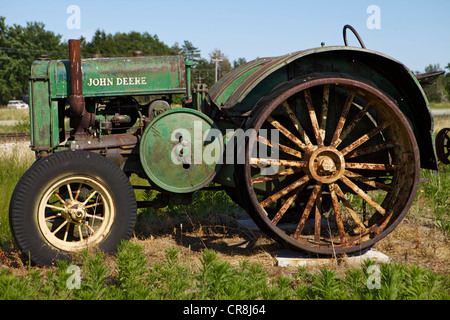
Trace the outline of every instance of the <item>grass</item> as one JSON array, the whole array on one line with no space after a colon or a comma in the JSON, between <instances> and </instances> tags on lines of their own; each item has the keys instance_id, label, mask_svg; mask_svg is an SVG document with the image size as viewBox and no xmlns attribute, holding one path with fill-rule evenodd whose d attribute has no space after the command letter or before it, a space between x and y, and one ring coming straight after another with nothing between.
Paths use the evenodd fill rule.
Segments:
<instances>
[{"instance_id":1,"label":"grass","mask_svg":"<svg viewBox=\"0 0 450 320\"><path fill-rule=\"evenodd\" d=\"M110 262L102 252L81 254L77 263L80 269L77 278L78 286L70 285L74 280L75 272L68 272L70 265L66 262L59 262L54 269L46 271L29 267L23 269L21 276L15 275L11 269L0 269L0 299L43 300L49 299L56 300L78 299L87 300L253 300L413 300L421 299L432 300L448 300L450 296L449 278L414 265L408 266L401 264L382 264L377 267L379 284L378 288L369 285L373 274L369 268L374 263L366 261L358 268L351 268L341 277L334 271L323 268L313 274L301 266L289 276L278 276L271 279L267 272L258 264L251 264L244 260L234 267L227 262L221 261L213 250L205 250L198 261L180 254L178 250L171 248L166 250L164 261L149 265L141 246L124 240Z\"/></svg>"},{"instance_id":2,"label":"grass","mask_svg":"<svg viewBox=\"0 0 450 320\"><path fill-rule=\"evenodd\" d=\"M442 103L430 103L430 109L450 109L450 103L446 103L440 102Z\"/></svg>"},{"instance_id":3,"label":"grass","mask_svg":"<svg viewBox=\"0 0 450 320\"><path fill-rule=\"evenodd\" d=\"M69 289L67 284L73 274L67 272L70 265L66 262L59 262L55 268L41 269L28 266L12 267L12 261L7 252L0 250L0 261L4 265L11 264L11 268L0 268L0 299L84 299L173 299L197 299L264 300L299 299L315 300L320 299L402 299L450 299L449 277L418 266L394 263L380 265L380 289L369 289L367 285L370 275L368 271L371 262L366 262L359 268L351 268L343 275L339 275L333 270L323 268L316 272L301 267L288 276L281 275L273 277L260 264L252 264L245 260L239 261L238 267L221 260L214 251L205 250L199 259L181 253L173 248L167 249L164 261L149 264L143 247L132 242L124 241L115 255L109 256L99 253L82 253L75 263L80 269L81 280L79 289ZM152 228L151 224L160 224L169 219L182 215L187 217L208 216L213 210L228 213L237 208L224 192L199 191L195 193L191 205L172 204L162 209L145 209L140 212L141 225ZM443 166L443 172L421 170L421 177L430 179L420 185L413 207L430 207L435 227L449 234L449 214L450 166ZM12 245L8 217L8 206L10 197L17 182L34 160L15 149L11 156L0 155L0 247L4 250ZM156 196L156 192L141 192L136 195L141 200L151 200ZM448 118L436 117L437 128L448 126ZM146 182L136 177L132 177L133 184L142 184ZM411 210L420 215L421 210Z\"/></svg>"},{"instance_id":4,"label":"grass","mask_svg":"<svg viewBox=\"0 0 450 320\"><path fill-rule=\"evenodd\" d=\"M27 109L20 109L0 108L0 120L29 120L29 110Z\"/></svg>"}]
</instances>

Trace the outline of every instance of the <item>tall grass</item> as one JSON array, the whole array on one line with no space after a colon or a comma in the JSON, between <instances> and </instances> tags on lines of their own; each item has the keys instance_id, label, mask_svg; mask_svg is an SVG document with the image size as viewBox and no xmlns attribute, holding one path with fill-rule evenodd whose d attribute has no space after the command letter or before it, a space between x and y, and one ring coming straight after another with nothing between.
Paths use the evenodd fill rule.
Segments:
<instances>
[{"instance_id":1,"label":"tall grass","mask_svg":"<svg viewBox=\"0 0 450 320\"><path fill-rule=\"evenodd\" d=\"M438 274L414 265L408 266L396 263L379 265L380 279L379 287L370 289L368 285L371 275L367 271L372 262L366 261L358 268L349 269L344 275L340 276L334 271L323 268L316 272L309 272L305 267L300 267L291 276L280 276L273 278L258 264L251 264L244 260L236 268L221 260L214 251L205 250L199 260L194 260L181 256L180 252L172 248L167 249L165 262L149 264L141 246L128 242L123 242L111 263L103 253L81 253L78 263L80 267L79 287L69 287L72 274L68 271L69 263L59 262L56 268L45 271L28 267L21 276L17 276L7 269L0 269L0 299L51 299L116 300L120 299L159 300L338 300L415 300L419 299L436 300L448 300L450 296L449 276Z\"/></svg>"},{"instance_id":2,"label":"tall grass","mask_svg":"<svg viewBox=\"0 0 450 320\"><path fill-rule=\"evenodd\" d=\"M34 161L34 157L29 153L25 153L17 144L9 154L0 153L0 248L7 243L11 243L11 235L9 225L8 213L10 198L17 183L21 177Z\"/></svg>"}]
</instances>

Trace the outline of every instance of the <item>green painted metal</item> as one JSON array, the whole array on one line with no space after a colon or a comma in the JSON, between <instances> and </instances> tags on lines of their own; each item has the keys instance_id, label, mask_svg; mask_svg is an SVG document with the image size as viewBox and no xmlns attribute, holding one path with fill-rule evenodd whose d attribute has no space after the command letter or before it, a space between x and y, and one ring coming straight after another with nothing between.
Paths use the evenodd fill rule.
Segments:
<instances>
[{"instance_id":1,"label":"green painted metal","mask_svg":"<svg viewBox=\"0 0 450 320\"><path fill-rule=\"evenodd\" d=\"M98 98L136 95L145 95L182 94L189 96L190 92L187 88L187 79L185 61L181 56L167 56L163 57L104 58L100 59L82 59L82 71L83 95L87 98ZM31 127L31 144L34 151L50 151L57 147L60 142L60 135L64 128L63 116L66 100L71 93L70 72L70 63L66 60L57 60L41 59L33 63L29 80ZM86 103L86 107L89 112L95 112L95 105L91 99Z\"/></svg>"},{"instance_id":2,"label":"green painted metal","mask_svg":"<svg viewBox=\"0 0 450 320\"><path fill-rule=\"evenodd\" d=\"M48 75L48 60L39 60L32 64L31 76L29 82L29 91L30 99L29 103L30 107L31 139L31 145L34 150L38 152L51 150L59 144L59 134L61 130L59 120L58 101L51 99L49 94L50 88L50 83Z\"/></svg>"},{"instance_id":3,"label":"green painted metal","mask_svg":"<svg viewBox=\"0 0 450 320\"><path fill-rule=\"evenodd\" d=\"M185 62L181 56L165 56L163 57L149 57L115 58L85 59L81 61L83 89L83 93L85 97L99 97L133 95L164 94L186 94ZM52 98L67 98L70 94L70 66L69 61L49 61L48 70L48 75L51 84L50 91Z\"/></svg>"},{"instance_id":4,"label":"green painted metal","mask_svg":"<svg viewBox=\"0 0 450 320\"><path fill-rule=\"evenodd\" d=\"M212 120L202 113L196 110L184 108L174 108L156 117L147 127L142 137L139 149L140 160L144 170L152 182L165 190L176 193L190 193L203 187L213 180L220 167L220 160L215 157L222 155L223 149L223 141L218 133L220 132Z\"/></svg>"}]
</instances>

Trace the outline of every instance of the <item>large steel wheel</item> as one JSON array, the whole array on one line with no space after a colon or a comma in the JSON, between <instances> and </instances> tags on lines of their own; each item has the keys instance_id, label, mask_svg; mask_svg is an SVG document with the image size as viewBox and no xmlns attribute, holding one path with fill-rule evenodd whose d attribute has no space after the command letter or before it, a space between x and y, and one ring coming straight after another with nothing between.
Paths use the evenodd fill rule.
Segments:
<instances>
[{"instance_id":1,"label":"large steel wheel","mask_svg":"<svg viewBox=\"0 0 450 320\"><path fill-rule=\"evenodd\" d=\"M35 162L20 179L11 198L9 211L11 230L17 244L27 258L40 265L49 265L59 259L71 259L72 255L86 249L99 249L105 252L113 252L121 240L130 238L134 229L137 208L134 191L126 175L111 161L100 155L85 151L62 151L50 155Z\"/></svg>"},{"instance_id":2,"label":"large steel wheel","mask_svg":"<svg viewBox=\"0 0 450 320\"><path fill-rule=\"evenodd\" d=\"M245 130L255 130L245 145L245 164L237 167L236 180L248 211L259 227L276 239L293 248L320 254L347 253L361 250L374 244L394 229L406 214L415 196L419 179L419 153L413 132L408 121L393 101L374 85L347 75L337 74L326 74L294 79L279 86L259 101L254 110L255 114L245 123Z\"/></svg>"}]
</instances>

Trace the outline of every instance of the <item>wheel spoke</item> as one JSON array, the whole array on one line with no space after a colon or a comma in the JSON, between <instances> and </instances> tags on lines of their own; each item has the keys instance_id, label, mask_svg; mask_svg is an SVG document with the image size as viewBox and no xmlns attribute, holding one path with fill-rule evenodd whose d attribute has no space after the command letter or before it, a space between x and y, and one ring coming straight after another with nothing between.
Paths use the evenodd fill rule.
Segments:
<instances>
[{"instance_id":1,"label":"wheel spoke","mask_svg":"<svg viewBox=\"0 0 450 320\"><path fill-rule=\"evenodd\" d=\"M361 233L365 232L366 228L359 218L357 214L349 202L345 195L337 184L334 184L334 190L336 193L338 197L340 197L343 204L346 209L350 214L353 219L360 229Z\"/></svg>"},{"instance_id":2,"label":"wheel spoke","mask_svg":"<svg viewBox=\"0 0 450 320\"><path fill-rule=\"evenodd\" d=\"M84 206L84 209L87 209L92 207L96 207L103 204L102 203L101 201L100 203L96 203Z\"/></svg>"},{"instance_id":3,"label":"wheel spoke","mask_svg":"<svg viewBox=\"0 0 450 320\"><path fill-rule=\"evenodd\" d=\"M285 153L290 154L301 159L303 156L301 152L279 143L278 146L279 149ZM272 146L271 142L267 139L261 136L258 136L257 141L261 143L268 145L266 146L272 147Z\"/></svg>"},{"instance_id":4,"label":"wheel spoke","mask_svg":"<svg viewBox=\"0 0 450 320\"><path fill-rule=\"evenodd\" d=\"M300 192L302 188L302 187L289 197L277 213L272 220L272 222L275 226L277 224L282 217L292 204L295 200Z\"/></svg>"},{"instance_id":5,"label":"wheel spoke","mask_svg":"<svg viewBox=\"0 0 450 320\"><path fill-rule=\"evenodd\" d=\"M383 208L366 193L362 190L355 184L345 176L341 176L341 181L343 182L370 205L376 209L380 214L385 215L386 211L384 208Z\"/></svg>"},{"instance_id":6,"label":"wheel spoke","mask_svg":"<svg viewBox=\"0 0 450 320\"><path fill-rule=\"evenodd\" d=\"M280 159L259 158L251 158L250 160L250 164L260 166L277 165L281 166L302 167L302 168L307 167L308 163L307 161L286 160Z\"/></svg>"},{"instance_id":7,"label":"wheel spoke","mask_svg":"<svg viewBox=\"0 0 450 320\"><path fill-rule=\"evenodd\" d=\"M368 178L361 175L348 170L347 170L343 173L348 177L350 177L355 179L375 188L380 189L384 191L390 192L394 189L392 187L383 183L377 182L378 181L368 179Z\"/></svg>"},{"instance_id":8,"label":"wheel spoke","mask_svg":"<svg viewBox=\"0 0 450 320\"><path fill-rule=\"evenodd\" d=\"M364 135L343 149L341 152L344 156L351 151L355 149L386 128L390 125L390 121L384 121L384 122L373 129L368 133Z\"/></svg>"},{"instance_id":9,"label":"wheel spoke","mask_svg":"<svg viewBox=\"0 0 450 320\"><path fill-rule=\"evenodd\" d=\"M294 233L293 238L297 240L299 237L305 225L307 219L315 203L317 197L321 188L322 184L318 182L318 185L317 183L312 191L308 201L302 215L297 227Z\"/></svg>"},{"instance_id":10,"label":"wheel spoke","mask_svg":"<svg viewBox=\"0 0 450 320\"><path fill-rule=\"evenodd\" d=\"M368 163L362 163L346 162L344 166L348 169L355 169L374 170L395 171L399 168L395 165L388 164Z\"/></svg>"},{"instance_id":11,"label":"wheel spoke","mask_svg":"<svg viewBox=\"0 0 450 320\"><path fill-rule=\"evenodd\" d=\"M45 221L51 220L56 218L61 217L61 214L58 213L58 214L51 216L45 218Z\"/></svg>"},{"instance_id":12,"label":"wheel spoke","mask_svg":"<svg viewBox=\"0 0 450 320\"><path fill-rule=\"evenodd\" d=\"M65 209L64 207L60 207L48 204L47 203L46 207L49 208L60 211L65 210Z\"/></svg>"},{"instance_id":13,"label":"wheel spoke","mask_svg":"<svg viewBox=\"0 0 450 320\"><path fill-rule=\"evenodd\" d=\"M71 200L73 201L74 200L72 192L70 185L70 183L67 184L67 189Z\"/></svg>"},{"instance_id":14,"label":"wheel spoke","mask_svg":"<svg viewBox=\"0 0 450 320\"><path fill-rule=\"evenodd\" d=\"M69 222L66 226L66 229L65 229L63 241L67 241L67 239L69 231L70 224Z\"/></svg>"},{"instance_id":15,"label":"wheel spoke","mask_svg":"<svg viewBox=\"0 0 450 320\"><path fill-rule=\"evenodd\" d=\"M53 194L57 197L62 204L66 206L68 203L63 199L62 199L58 193L54 192Z\"/></svg>"},{"instance_id":16,"label":"wheel spoke","mask_svg":"<svg viewBox=\"0 0 450 320\"><path fill-rule=\"evenodd\" d=\"M80 238L80 242L81 241L85 240L83 238L81 227L81 224L78 224L78 230Z\"/></svg>"},{"instance_id":17,"label":"wheel spoke","mask_svg":"<svg viewBox=\"0 0 450 320\"><path fill-rule=\"evenodd\" d=\"M85 204L88 203L95 194L97 194L97 191L93 191L86 199L82 204L83 206L87 205Z\"/></svg>"},{"instance_id":18,"label":"wheel spoke","mask_svg":"<svg viewBox=\"0 0 450 320\"><path fill-rule=\"evenodd\" d=\"M322 189L321 189L318 196L317 196L315 208L315 215L314 234L314 241L318 242L320 241L321 221L322 201Z\"/></svg>"},{"instance_id":19,"label":"wheel spoke","mask_svg":"<svg viewBox=\"0 0 450 320\"><path fill-rule=\"evenodd\" d=\"M84 222L83 224L88 228L91 233L91 236L94 232L95 234L95 231L91 226L90 227L88 223Z\"/></svg>"},{"instance_id":20,"label":"wheel spoke","mask_svg":"<svg viewBox=\"0 0 450 320\"><path fill-rule=\"evenodd\" d=\"M252 182L252 184L256 184L274 180L279 178L282 177L287 176L292 174L297 173L301 171L301 169L299 168L293 167L295 168L288 168L278 172L277 174L265 176L260 176L251 180Z\"/></svg>"},{"instance_id":21,"label":"wheel spoke","mask_svg":"<svg viewBox=\"0 0 450 320\"><path fill-rule=\"evenodd\" d=\"M103 221L104 219L103 217L89 214L86 214L86 217L91 218L93 218L97 220L97 219Z\"/></svg>"},{"instance_id":22,"label":"wheel spoke","mask_svg":"<svg viewBox=\"0 0 450 320\"><path fill-rule=\"evenodd\" d=\"M62 227L68 223L68 220L64 220L66 221L62 222L60 226L51 233L56 234Z\"/></svg>"},{"instance_id":23,"label":"wheel spoke","mask_svg":"<svg viewBox=\"0 0 450 320\"><path fill-rule=\"evenodd\" d=\"M294 143L301 149L306 152L310 150L306 145L287 129L271 116L268 116L267 119L268 122L277 129L290 140Z\"/></svg>"},{"instance_id":24,"label":"wheel spoke","mask_svg":"<svg viewBox=\"0 0 450 320\"><path fill-rule=\"evenodd\" d=\"M80 193L82 187L82 183L80 183L75 196L74 200L77 200Z\"/></svg>"},{"instance_id":25,"label":"wheel spoke","mask_svg":"<svg viewBox=\"0 0 450 320\"><path fill-rule=\"evenodd\" d=\"M339 120L333 137L330 146L335 147L343 140L339 138L347 118L350 107L353 101L355 95L355 91L352 91L347 98L346 102L343 109Z\"/></svg>"},{"instance_id":26,"label":"wheel spoke","mask_svg":"<svg viewBox=\"0 0 450 320\"><path fill-rule=\"evenodd\" d=\"M290 192L304 184L310 180L310 176L306 175L305 176L279 191L266 199L260 203L260 206L264 208L265 207Z\"/></svg>"},{"instance_id":27,"label":"wheel spoke","mask_svg":"<svg viewBox=\"0 0 450 320\"><path fill-rule=\"evenodd\" d=\"M305 144L310 148L312 147L312 144L309 138L303 129L303 128L300 123L295 114L292 110L286 100L282 104L283 109L291 120L294 125L299 133Z\"/></svg>"},{"instance_id":28,"label":"wheel spoke","mask_svg":"<svg viewBox=\"0 0 450 320\"><path fill-rule=\"evenodd\" d=\"M329 95L330 91L330 85L324 85L323 95L322 102L322 110L320 122L319 127L320 134L323 141L325 141L326 127L328 112Z\"/></svg>"},{"instance_id":29,"label":"wheel spoke","mask_svg":"<svg viewBox=\"0 0 450 320\"><path fill-rule=\"evenodd\" d=\"M331 194L332 204L335 214L335 218L338 230L341 240L342 242L345 235L345 231L343 223L342 216L340 210L339 201L335 190L337 185L333 183L329 185L330 192ZM332 237L331 233L329 237Z\"/></svg>"},{"instance_id":30,"label":"wheel spoke","mask_svg":"<svg viewBox=\"0 0 450 320\"><path fill-rule=\"evenodd\" d=\"M342 130L340 141L344 140L347 135L353 130L362 118L366 115L368 111L371 106L371 101L369 101L359 112L346 127ZM340 142L336 144L336 148L340 143ZM357 105L354 103L353 103L353 104Z\"/></svg>"},{"instance_id":31,"label":"wheel spoke","mask_svg":"<svg viewBox=\"0 0 450 320\"><path fill-rule=\"evenodd\" d=\"M393 148L395 146L394 143L390 142L386 142L381 144L364 148L357 149L347 154L345 158L350 158L357 157L363 155L372 153L387 149Z\"/></svg>"},{"instance_id":32,"label":"wheel spoke","mask_svg":"<svg viewBox=\"0 0 450 320\"><path fill-rule=\"evenodd\" d=\"M319 127L319 126L315 110L313 104L309 89L305 89L304 92L305 99L306 103L308 109L311 122L317 142L318 147L323 146L323 142Z\"/></svg>"}]
</instances>

